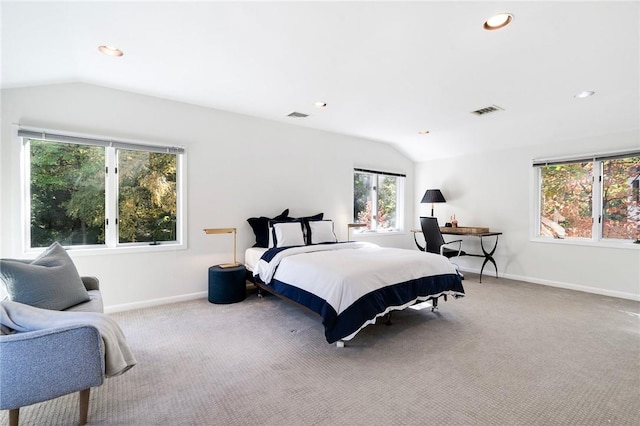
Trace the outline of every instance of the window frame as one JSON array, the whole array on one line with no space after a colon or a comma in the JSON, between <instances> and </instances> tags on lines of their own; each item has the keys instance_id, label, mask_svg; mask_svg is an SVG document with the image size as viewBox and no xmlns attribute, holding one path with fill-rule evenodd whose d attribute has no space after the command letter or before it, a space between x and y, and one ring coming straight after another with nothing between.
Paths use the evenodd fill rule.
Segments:
<instances>
[{"instance_id":1,"label":"window frame","mask_svg":"<svg viewBox=\"0 0 640 426\"><path fill-rule=\"evenodd\" d=\"M98 136L53 130L32 129L20 126L16 131L16 139L20 142L21 170L20 174L21 186L21 211L22 245L24 253L36 253L44 251L47 247L31 247L31 176L30 139L58 142L80 145L91 145L103 147L105 154L105 211L105 221L109 220L105 227L105 244L73 245L63 246L68 250L72 250L76 253L101 254L115 251L122 252L161 251L187 248L186 179L187 154L184 146L175 146L121 139L117 140ZM135 242L119 243L118 218L118 176L115 170L117 166L117 154L119 149L132 149L147 152L162 152L176 155L176 240L153 243L143 242Z\"/></svg>"},{"instance_id":2,"label":"window frame","mask_svg":"<svg viewBox=\"0 0 640 426\"><path fill-rule=\"evenodd\" d=\"M380 176L393 177L397 178L396 199L396 227L387 229L379 229L375 220L376 229L357 228L352 231L355 234L369 234L373 235L378 234L395 234L404 233L405 223L404 217L405 209L405 188L406 174L367 169L354 167L352 175L351 185L352 189L352 208L355 207L355 193L353 185L356 173L365 173L375 176L376 182L375 204L377 205L378 195L378 185ZM357 222L356 217L352 217L353 222Z\"/></svg>"},{"instance_id":3,"label":"window frame","mask_svg":"<svg viewBox=\"0 0 640 426\"><path fill-rule=\"evenodd\" d=\"M533 184L532 209L533 215L530 222L530 241L556 244L581 245L604 247L640 249L640 244L634 243L635 240L608 238L603 238L603 199L604 193L603 162L608 160L640 156L640 151L632 150L620 151L586 155L533 160L532 165L532 178ZM541 236L542 188L542 170L545 166L569 164L580 162L592 162L592 186L591 200L592 218L591 238L570 237L566 238L551 238Z\"/></svg>"}]
</instances>

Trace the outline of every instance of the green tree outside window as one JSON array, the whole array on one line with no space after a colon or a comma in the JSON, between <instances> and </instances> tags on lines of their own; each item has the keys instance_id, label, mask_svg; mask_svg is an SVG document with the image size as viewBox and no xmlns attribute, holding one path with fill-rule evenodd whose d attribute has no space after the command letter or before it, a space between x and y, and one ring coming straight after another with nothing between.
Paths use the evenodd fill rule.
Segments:
<instances>
[{"instance_id":1,"label":"green tree outside window","mask_svg":"<svg viewBox=\"0 0 640 426\"><path fill-rule=\"evenodd\" d=\"M105 190L107 177L106 159L108 150L114 150L117 158L117 177L117 216L118 242L122 244L143 242L153 244L176 240L178 195L177 180L178 155L140 150L120 149L98 146L29 139L30 231L31 247L46 247L56 240L66 246L86 246L105 245L107 237L106 212L108 197Z\"/></svg>"}]
</instances>

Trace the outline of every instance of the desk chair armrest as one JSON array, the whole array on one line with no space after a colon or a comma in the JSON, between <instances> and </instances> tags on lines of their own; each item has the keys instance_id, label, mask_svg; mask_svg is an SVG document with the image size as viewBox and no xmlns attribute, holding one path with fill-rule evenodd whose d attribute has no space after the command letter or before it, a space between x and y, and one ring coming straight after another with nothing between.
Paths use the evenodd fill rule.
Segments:
<instances>
[{"instance_id":1,"label":"desk chair armrest","mask_svg":"<svg viewBox=\"0 0 640 426\"><path fill-rule=\"evenodd\" d=\"M444 250L445 246L452 244L458 243L457 252L458 250L457 256L459 256L462 250L461 251L462 240L460 239L461 240L456 240L445 242L440 248L440 254L443 255Z\"/></svg>"}]
</instances>

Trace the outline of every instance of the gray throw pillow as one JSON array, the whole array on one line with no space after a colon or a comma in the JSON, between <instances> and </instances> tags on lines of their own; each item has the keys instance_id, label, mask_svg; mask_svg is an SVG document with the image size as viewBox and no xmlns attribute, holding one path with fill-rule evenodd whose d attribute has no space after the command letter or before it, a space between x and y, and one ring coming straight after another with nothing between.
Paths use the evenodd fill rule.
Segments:
<instances>
[{"instance_id":1,"label":"gray throw pillow","mask_svg":"<svg viewBox=\"0 0 640 426\"><path fill-rule=\"evenodd\" d=\"M4 285L10 300L41 308L53 310L62 310L83 302L91 300L75 266L65 250L59 243L55 242L34 260L29 263L23 261L7 259L0 260L0 278Z\"/></svg>"}]
</instances>

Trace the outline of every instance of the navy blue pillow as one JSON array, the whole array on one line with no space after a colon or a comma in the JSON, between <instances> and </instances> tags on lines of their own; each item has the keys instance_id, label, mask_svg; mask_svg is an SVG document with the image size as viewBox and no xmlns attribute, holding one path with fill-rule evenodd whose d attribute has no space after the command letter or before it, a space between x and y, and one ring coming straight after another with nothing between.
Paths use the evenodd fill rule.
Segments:
<instances>
[{"instance_id":1,"label":"navy blue pillow","mask_svg":"<svg viewBox=\"0 0 640 426\"><path fill-rule=\"evenodd\" d=\"M298 220L307 221L312 221L323 220L324 213L318 213L318 214L311 216L299 218L297 218Z\"/></svg>"},{"instance_id":2,"label":"navy blue pillow","mask_svg":"<svg viewBox=\"0 0 640 426\"><path fill-rule=\"evenodd\" d=\"M275 218L261 217L257 217L246 219L252 228L256 238L256 242L253 247L261 247L268 248L269 242L269 220L286 220L288 217L289 209L285 209L281 214L274 217Z\"/></svg>"}]
</instances>

